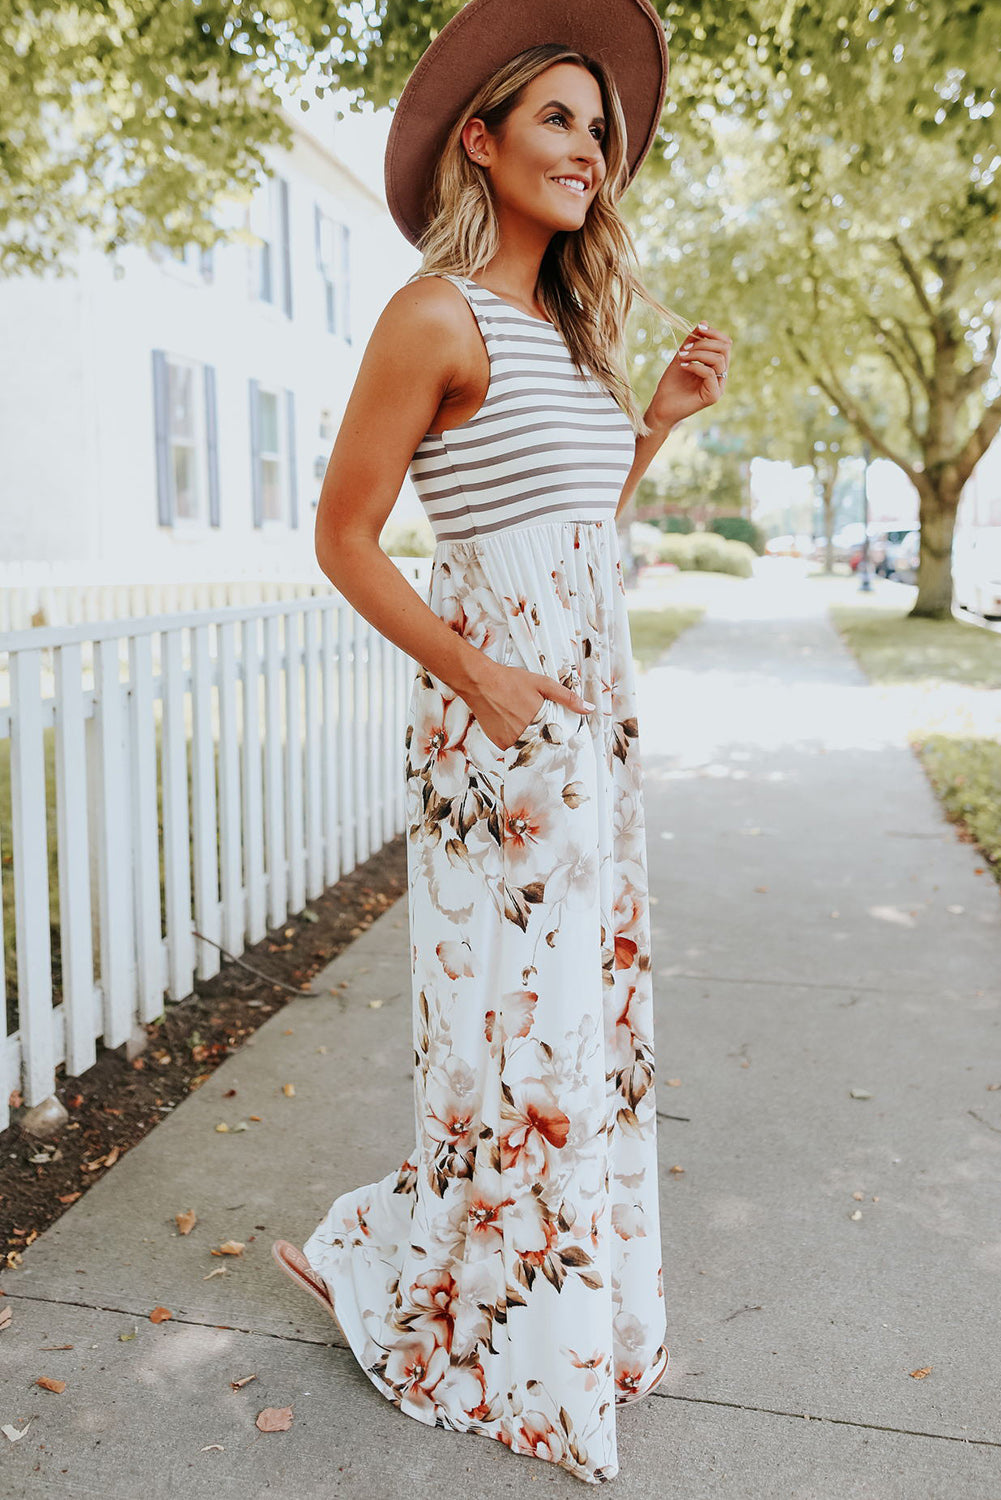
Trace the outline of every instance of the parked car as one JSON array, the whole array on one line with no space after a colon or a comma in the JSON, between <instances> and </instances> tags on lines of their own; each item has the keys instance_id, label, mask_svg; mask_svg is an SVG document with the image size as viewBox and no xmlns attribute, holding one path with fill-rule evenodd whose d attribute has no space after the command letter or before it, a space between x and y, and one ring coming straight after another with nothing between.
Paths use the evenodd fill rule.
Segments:
<instances>
[{"instance_id":1,"label":"parked car","mask_svg":"<svg viewBox=\"0 0 1001 1500\"><path fill-rule=\"evenodd\" d=\"M878 529L870 532L868 542L869 565L876 574L885 573L886 551L886 534ZM864 545L862 541L858 540L849 548L848 559L849 565L853 572L857 571L863 557Z\"/></svg>"},{"instance_id":2,"label":"parked car","mask_svg":"<svg viewBox=\"0 0 1001 1500\"><path fill-rule=\"evenodd\" d=\"M884 576L905 584L916 584L920 552L920 528L910 530L888 532L885 550Z\"/></svg>"},{"instance_id":3,"label":"parked car","mask_svg":"<svg viewBox=\"0 0 1001 1500\"><path fill-rule=\"evenodd\" d=\"M955 536L953 546L953 577L954 599L959 606L988 619L1001 619L1001 527L979 527Z\"/></svg>"}]
</instances>

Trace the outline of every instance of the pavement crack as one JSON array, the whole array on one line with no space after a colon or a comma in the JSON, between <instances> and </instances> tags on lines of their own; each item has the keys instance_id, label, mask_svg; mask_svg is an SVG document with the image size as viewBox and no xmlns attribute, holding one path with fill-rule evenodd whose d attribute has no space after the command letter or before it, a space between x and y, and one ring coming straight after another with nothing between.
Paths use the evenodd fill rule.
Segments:
<instances>
[{"instance_id":1,"label":"pavement crack","mask_svg":"<svg viewBox=\"0 0 1001 1500\"><path fill-rule=\"evenodd\" d=\"M221 1324L194 1317L188 1317L172 1313L170 1319L164 1321L178 1325L237 1332L257 1337L273 1338L284 1341L307 1344L312 1346L348 1349L348 1345L336 1337L331 1340L286 1334L265 1329L234 1324ZM114 1305L64 1298L55 1298L18 1291L6 1291L5 1301L24 1300L55 1307L64 1306L93 1311L103 1311L144 1322L149 1320L149 1310L140 1312Z\"/></svg>"},{"instance_id":2,"label":"pavement crack","mask_svg":"<svg viewBox=\"0 0 1001 1500\"><path fill-rule=\"evenodd\" d=\"M1001 1440L963 1437L953 1434L904 1428L887 1423L869 1422L859 1419L843 1418L758 1406L743 1402L729 1401L716 1398L692 1396L657 1388L648 1394L656 1398L730 1409L752 1413L782 1417L801 1422L805 1421L822 1422L827 1424L907 1436L913 1436L957 1443L963 1445L990 1448L1001 1448Z\"/></svg>"}]
</instances>

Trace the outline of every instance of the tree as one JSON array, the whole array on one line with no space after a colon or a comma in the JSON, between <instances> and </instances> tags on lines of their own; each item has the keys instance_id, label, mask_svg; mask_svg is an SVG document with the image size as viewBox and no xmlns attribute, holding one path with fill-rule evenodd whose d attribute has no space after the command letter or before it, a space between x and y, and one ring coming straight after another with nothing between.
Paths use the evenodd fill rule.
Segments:
<instances>
[{"instance_id":1,"label":"tree","mask_svg":"<svg viewBox=\"0 0 1001 1500\"><path fill-rule=\"evenodd\" d=\"M340 18L324 0L175 0L164 4L139 0L0 0L0 274L62 272L83 230L107 253L127 244L181 248L191 240L208 247L226 235L213 216L214 204L227 195L249 196L265 166L266 147L291 144L291 128L283 115L279 87L301 77L317 53L329 47Z\"/></svg>"},{"instance_id":2,"label":"tree","mask_svg":"<svg viewBox=\"0 0 1001 1500\"><path fill-rule=\"evenodd\" d=\"M761 0L751 30L714 69L709 63L694 112L702 124L669 138L660 168L643 174L629 210L647 269L664 300L697 316L710 316L735 336L730 400L741 382L763 404L789 403L804 385L816 387L872 451L896 462L919 491L922 549L914 616L945 617L951 610L951 543L959 492L1001 425L1001 385L993 371L1001 328L997 125L993 112L999 48L995 9L979 2L949 7L937 0L830 8L814 1L792 8ZM664 119L678 113L677 94Z\"/></svg>"}]
</instances>

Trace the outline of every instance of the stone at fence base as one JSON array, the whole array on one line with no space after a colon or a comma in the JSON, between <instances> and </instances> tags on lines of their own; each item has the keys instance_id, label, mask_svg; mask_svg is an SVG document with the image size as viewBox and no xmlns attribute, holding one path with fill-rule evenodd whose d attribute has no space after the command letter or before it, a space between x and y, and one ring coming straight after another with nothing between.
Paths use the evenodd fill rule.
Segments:
<instances>
[{"instance_id":1,"label":"stone at fence base","mask_svg":"<svg viewBox=\"0 0 1001 1500\"><path fill-rule=\"evenodd\" d=\"M44 1139L54 1134L64 1126L69 1118L68 1112L57 1096L53 1095L27 1109L19 1116L18 1123L24 1132L35 1137Z\"/></svg>"},{"instance_id":2,"label":"stone at fence base","mask_svg":"<svg viewBox=\"0 0 1001 1500\"><path fill-rule=\"evenodd\" d=\"M149 1036L143 1023L136 1023L130 1035L124 1043L126 1061L130 1062L144 1051L148 1045Z\"/></svg>"}]
</instances>

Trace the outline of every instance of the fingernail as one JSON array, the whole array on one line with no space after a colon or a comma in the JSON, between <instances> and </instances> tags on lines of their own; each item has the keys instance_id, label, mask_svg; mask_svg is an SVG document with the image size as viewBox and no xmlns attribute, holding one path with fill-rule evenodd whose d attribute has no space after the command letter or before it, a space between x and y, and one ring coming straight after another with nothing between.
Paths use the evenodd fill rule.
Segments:
<instances>
[{"instance_id":1,"label":"fingernail","mask_svg":"<svg viewBox=\"0 0 1001 1500\"><path fill-rule=\"evenodd\" d=\"M702 321L697 324L698 329L705 329L709 326L705 321Z\"/></svg>"}]
</instances>

